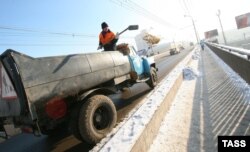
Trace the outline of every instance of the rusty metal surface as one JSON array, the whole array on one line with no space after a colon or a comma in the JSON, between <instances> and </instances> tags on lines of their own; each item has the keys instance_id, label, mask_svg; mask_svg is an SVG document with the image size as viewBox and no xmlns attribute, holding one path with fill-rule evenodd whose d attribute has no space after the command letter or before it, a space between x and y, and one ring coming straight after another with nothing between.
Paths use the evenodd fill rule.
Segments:
<instances>
[{"instance_id":1,"label":"rusty metal surface","mask_svg":"<svg viewBox=\"0 0 250 152\"><path fill-rule=\"evenodd\" d=\"M123 75L128 74L130 70L130 65L127 57L116 51L110 51L110 52L83 54L70 55L66 56L52 57L39 58L35 59L20 54L12 53L12 55L17 65L21 75L23 84L28 98L29 102L34 102L39 101L46 100L54 96L64 96L73 95L79 93L80 91L87 90L95 86L110 80L116 77Z\"/></svg>"},{"instance_id":2,"label":"rusty metal surface","mask_svg":"<svg viewBox=\"0 0 250 152\"><path fill-rule=\"evenodd\" d=\"M20 113L20 105L19 100L16 99L11 101L6 101L8 100L1 99L0 106L0 117L11 116L9 115L14 116L18 116Z\"/></svg>"},{"instance_id":3,"label":"rusty metal surface","mask_svg":"<svg viewBox=\"0 0 250 152\"><path fill-rule=\"evenodd\" d=\"M8 50L1 55L1 60L4 61L5 67L11 77L17 92L19 98L10 103L1 100L0 105L0 116L8 116L19 115L21 110L27 111L27 105L31 106L37 102L45 102L54 97L66 97L70 95L72 96L77 94L81 91L86 91L91 88L118 77L129 73L131 69L128 57L123 55L117 51L113 51L97 53L82 54L78 54L63 56L46 57L38 58L33 58L12 50ZM27 99L30 104L27 104L26 98ZM31 111L34 108L29 107Z\"/></svg>"}]
</instances>

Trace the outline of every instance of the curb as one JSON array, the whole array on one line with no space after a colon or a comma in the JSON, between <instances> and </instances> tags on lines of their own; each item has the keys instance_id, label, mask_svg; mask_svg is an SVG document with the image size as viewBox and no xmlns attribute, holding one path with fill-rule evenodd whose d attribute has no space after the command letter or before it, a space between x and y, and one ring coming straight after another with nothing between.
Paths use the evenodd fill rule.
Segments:
<instances>
[{"instance_id":1,"label":"curb","mask_svg":"<svg viewBox=\"0 0 250 152\"><path fill-rule=\"evenodd\" d=\"M183 80L183 76L181 73L180 76L179 76L170 90L167 94L165 98L158 109L157 109L149 123L147 125L143 132L132 148L131 151L134 152L143 151L147 151L150 147L159 130L161 123L170 107L171 107L172 101L173 101L178 90Z\"/></svg>"}]
</instances>

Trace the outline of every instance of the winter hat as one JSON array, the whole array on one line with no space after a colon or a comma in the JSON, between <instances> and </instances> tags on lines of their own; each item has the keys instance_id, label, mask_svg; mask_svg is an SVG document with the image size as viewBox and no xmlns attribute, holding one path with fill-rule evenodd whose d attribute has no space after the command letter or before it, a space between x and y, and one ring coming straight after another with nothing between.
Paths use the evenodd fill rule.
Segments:
<instances>
[{"instance_id":1,"label":"winter hat","mask_svg":"<svg viewBox=\"0 0 250 152\"><path fill-rule=\"evenodd\" d=\"M104 21L101 25L102 29L103 29L109 26L108 25L106 22L105 23Z\"/></svg>"}]
</instances>

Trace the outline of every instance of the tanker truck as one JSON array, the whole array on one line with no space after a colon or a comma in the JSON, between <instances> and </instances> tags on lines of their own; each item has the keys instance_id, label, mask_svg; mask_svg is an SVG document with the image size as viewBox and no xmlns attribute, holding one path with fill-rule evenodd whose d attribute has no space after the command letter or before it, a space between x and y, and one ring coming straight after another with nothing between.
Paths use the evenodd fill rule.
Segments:
<instances>
[{"instance_id":1,"label":"tanker truck","mask_svg":"<svg viewBox=\"0 0 250 152\"><path fill-rule=\"evenodd\" d=\"M116 109L113 102L108 96L116 93L126 87L129 87L137 83L145 82L153 89L157 83L157 69L153 57L139 57L136 53L133 47L125 44L120 44L117 48L121 50L111 51L107 51L95 53L75 54L60 56L44 57L34 58L16 51L9 49L0 55L0 114L1 128L7 124L11 124L23 130L31 132L35 135L50 134L59 127L64 127L69 126L69 129L76 138L91 144L97 143L110 132L116 123L117 116Z\"/></svg>"}]
</instances>

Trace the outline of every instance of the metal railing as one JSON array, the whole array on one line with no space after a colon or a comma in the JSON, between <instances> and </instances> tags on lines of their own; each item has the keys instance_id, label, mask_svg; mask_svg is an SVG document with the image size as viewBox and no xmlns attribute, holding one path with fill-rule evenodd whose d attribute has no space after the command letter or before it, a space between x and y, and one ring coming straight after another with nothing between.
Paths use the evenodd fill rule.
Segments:
<instances>
[{"instance_id":1,"label":"metal railing","mask_svg":"<svg viewBox=\"0 0 250 152\"><path fill-rule=\"evenodd\" d=\"M212 43L206 43L206 44L211 51L212 51L220 58L237 73L249 84L250 84L250 68L249 70L250 64L249 58L250 54L250 50L243 49L239 48L222 45L220 45ZM244 58L243 56L244 54ZM248 58L248 60L246 59ZM246 57L247 55L247 58Z\"/></svg>"},{"instance_id":2,"label":"metal railing","mask_svg":"<svg viewBox=\"0 0 250 152\"><path fill-rule=\"evenodd\" d=\"M238 53L242 55L246 55L248 60L250 60L250 50L245 49L241 48L238 48L224 45L213 43L208 43L211 45L215 47L221 48L230 52L234 52Z\"/></svg>"}]
</instances>

